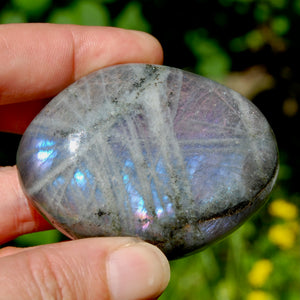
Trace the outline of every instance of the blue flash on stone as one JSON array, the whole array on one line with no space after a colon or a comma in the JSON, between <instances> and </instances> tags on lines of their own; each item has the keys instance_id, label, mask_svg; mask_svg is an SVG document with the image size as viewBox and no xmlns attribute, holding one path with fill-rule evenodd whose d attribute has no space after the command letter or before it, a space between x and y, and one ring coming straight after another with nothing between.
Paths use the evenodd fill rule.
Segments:
<instances>
[{"instance_id":1,"label":"blue flash on stone","mask_svg":"<svg viewBox=\"0 0 300 300\"><path fill-rule=\"evenodd\" d=\"M56 142L49 140L41 140L43 141L39 141L36 146L36 149L38 149L37 154L37 160L41 163L42 163L46 162L49 158L53 158L56 154L55 147L54 149L55 143Z\"/></svg>"},{"instance_id":2,"label":"blue flash on stone","mask_svg":"<svg viewBox=\"0 0 300 300\"><path fill-rule=\"evenodd\" d=\"M83 173L79 170L77 170L74 175L74 179L76 184L80 187L84 189L85 186L87 182Z\"/></svg>"}]
</instances>

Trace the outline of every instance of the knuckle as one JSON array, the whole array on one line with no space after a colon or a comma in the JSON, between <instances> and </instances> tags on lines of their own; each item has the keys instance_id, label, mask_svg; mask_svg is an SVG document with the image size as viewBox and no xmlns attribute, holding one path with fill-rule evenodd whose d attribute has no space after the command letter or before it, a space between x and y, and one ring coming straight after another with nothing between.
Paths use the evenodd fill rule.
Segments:
<instances>
[{"instance_id":1,"label":"knuckle","mask_svg":"<svg viewBox=\"0 0 300 300\"><path fill-rule=\"evenodd\" d=\"M76 279L72 270L66 263L63 258L56 255L52 255L45 251L41 250L33 255L29 254L27 257L27 264L29 273L31 277L32 287L32 291L34 295L33 299L76 299L76 293L74 290L74 286L80 286L73 283Z\"/></svg>"}]
</instances>

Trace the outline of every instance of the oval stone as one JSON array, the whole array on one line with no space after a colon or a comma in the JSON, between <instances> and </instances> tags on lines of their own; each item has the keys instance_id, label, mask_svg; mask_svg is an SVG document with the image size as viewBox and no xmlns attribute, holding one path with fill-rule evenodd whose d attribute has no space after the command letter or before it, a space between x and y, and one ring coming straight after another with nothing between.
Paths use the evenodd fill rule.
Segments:
<instances>
[{"instance_id":1,"label":"oval stone","mask_svg":"<svg viewBox=\"0 0 300 300\"><path fill-rule=\"evenodd\" d=\"M278 154L276 142L271 128L262 114L252 103L237 93L213 81L185 71L164 66L140 64L125 64L102 69L82 78L64 90L50 102L32 122L22 138L17 155L17 165L24 190L35 206L54 226L71 238L79 238L97 236L136 236L157 246L170 258L176 258L201 249L224 236L240 225L265 202L274 184L278 170Z\"/></svg>"}]
</instances>

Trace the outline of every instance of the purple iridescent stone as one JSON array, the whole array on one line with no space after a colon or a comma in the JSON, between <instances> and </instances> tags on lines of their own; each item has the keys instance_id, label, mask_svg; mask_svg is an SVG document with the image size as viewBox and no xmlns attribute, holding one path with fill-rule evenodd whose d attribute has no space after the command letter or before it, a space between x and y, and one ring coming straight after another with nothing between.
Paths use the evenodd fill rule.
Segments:
<instances>
[{"instance_id":1,"label":"purple iridescent stone","mask_svg":"<svg viewBox=\"0 0 300 300\"><path fill-rule=\"evenodd\" d=\"M56 227L71 238L79 238L97 236L137 236L158 246L170 258L176 258L200 249L223 237L241 224L259 208L263 205L272 189L278 172L278 155L276 143L272 130L263 115L252 103L235 92L211 80L177 69L163 66L140 64L128 64L115 66L100 70L82 78L67 88L52 100L32 122L22 138L17 155L17 164L21 180L26 193L38 210Z\"/></svg>"}]
</instances>

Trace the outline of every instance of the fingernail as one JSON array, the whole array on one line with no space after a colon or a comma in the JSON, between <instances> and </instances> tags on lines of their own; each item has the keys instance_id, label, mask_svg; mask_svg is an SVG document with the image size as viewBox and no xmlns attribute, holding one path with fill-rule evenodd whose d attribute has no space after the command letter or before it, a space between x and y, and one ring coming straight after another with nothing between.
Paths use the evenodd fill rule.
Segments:
<instances>
[{"instance_id":1,"label":"fingernail","mask_svg":"<svg viewBox=\"0 0 300 300\"><path fill-rule=\"evenodd\" d=\"M148 299L158 297L166 287L169 281L170 275L169 263L166 258L159 249L154 246L147 243L141 242L118 249L109 256L107 262L107 274L108 284L112 299L121 299L125 300L138 299Z\"/></svg>"}]
</instances>

